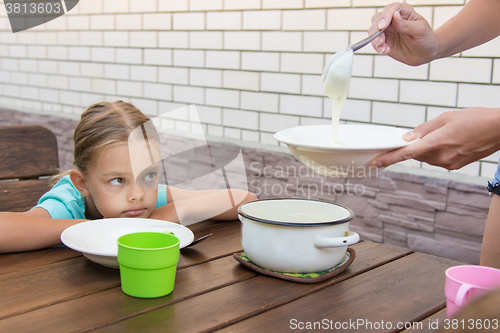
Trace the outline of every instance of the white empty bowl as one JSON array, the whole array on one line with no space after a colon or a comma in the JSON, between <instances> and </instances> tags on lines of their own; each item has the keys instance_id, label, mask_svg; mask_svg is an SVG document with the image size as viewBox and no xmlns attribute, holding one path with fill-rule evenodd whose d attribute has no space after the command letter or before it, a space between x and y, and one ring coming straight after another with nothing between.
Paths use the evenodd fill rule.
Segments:
<instances>
[{"instance_id":1,"label":"white empty bowl","mask_svg":"<svg viewBox=\"0 0 500 333\"><path fill-rule=\"evenodd\" d=\"M328 146L331 133L331 125L298 126L280 131L274 135L277 140L287 144L292 153L299 161L319 174L334 177L341 177L364 178L378 175L379 168L368 166L371 160L382 153L408 145L409 143L401 138L409 130L399 128L377 125L344 125L340 124L338 130L337 141L342 143L346 146Z\"/></svg>"},{"instance_id":2,"label":"white empty bowl","mask_svg":"<svg viewBox=\"0 0 500 333\"><path fill-rule=\"evenodd\" d=\"M193 232L186 227L176 223L160 220L140 218L110 218L88 221L76 224L64 230L61 235L61 242L71 249L81 252L87 259L107 267L114 268L119 268L117 257L118 248L117 239L124 235L137 232L172 232L180 241L180 249L192 243L194 236Z\"/></svg>"}]
</instances>

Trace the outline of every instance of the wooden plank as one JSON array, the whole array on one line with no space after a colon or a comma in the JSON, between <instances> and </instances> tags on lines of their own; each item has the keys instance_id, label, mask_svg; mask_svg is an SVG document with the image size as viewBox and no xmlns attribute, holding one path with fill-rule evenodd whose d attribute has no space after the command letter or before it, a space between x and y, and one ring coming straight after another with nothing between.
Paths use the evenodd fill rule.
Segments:
<instances>
[{"instance_id":1,"label":"wooden plank","mask_svg":"<svg viewBox=\"0 0 500 333\"><path fill-rule=\"evenodd\" d=\"M120 286L119 270L106 268L92 262L82 256L76 258L17 271L0 275L0 318L28 311L54 303L66 301L84 295ZM178 265L178 269L184 268L226 256L241 250L241 242L239 222L232 221L215 225L207 231L212 231L213 236L193 248L182 250ZM7 261L12 263L18 255L21 259L25 254L3 255L7 257ZM202 235L208 230L201 230ZM51 249L50 251L57 251L57 249Z\"/></svg>"},{"instance_id":2,"label":"wooden plank","mask_svg":"<svg viewBox=\"0 0 500 333\"><path fill-rule=\"evenodd\" d=\"M0 211L21 212L29 210L36 205L40 197L50 189L47 179L35 179L33 180L24 180L6 181L0 182Z\"/></svg>"},{"instance_id":3,"label":"wooden plank","mask_svg":"<svg viewBox=\"0 0 500 333\"><path fill-rule=\"evenodd\" d=\"M316 284L302 284L261 276L208 293L153 311L149 312L97 330L97 332L107 332L111 331L130 332L144 331L153 332L164 332L167 327L170 332L196 332L213 330L266 311L310 294L366 271L385 262L399 258L409 253L409 251L384 245L367 242L355 245L357 257L352 265L341 274L329 280ZM267 329L252 332L272 332Z\"/></svg>"},{"instance_id":4,"label":"wooden plank","mask_svg":"<svg viewBox=\"0 0 500 333\"><path fill-rule=\"evenodd\" d=\"M442 308L445 302L444 289L445 271L448 267L456 265L456 261L420 253L415 253L372 270L313 294L306 296L295 302L284 305L262 314L228 327L223 328L225 332L244 332L277 331L314 328L319 329L341 330L343 332L382 332L399 331L405 328L406 323L418 322Z\"/></svg>"},{"instance_id":5,"label":"wooden plank","mask_svg":"<svg viewBox=\"0 0 500 333\"><path fill-rule=\"evenodd\" d=\"M433 314L419 322L415 323L414 327L401 331L407 333L434 333L438 329L442 329L444 325L444 322L447 318L446 308L444 308Z\"/></svg>"},{"instance_id":6,"label":"wooden plank","mask_svg":"<svg viewBox=\"0 0 500 333\"><path fill-rule=\"evenodd\" d=\"M238 221L214 223L210 228L199 229L194 231L195 239L208 233L214 233L211 237L195 246L188 248L182 250L179 262L177 267L181 268L200 263L237 252L242 251L241 244L240 225ZM38 267L58 262L63 260L82 256L81 253L70 249L66 247L56 247L56 248L20 253L0 254L0 278L4 279L6 278L25 274L31 270Z\"/></svg>"},{"instance_id":7,"label":"wooden plank","mask_svg":"<svg viewBox=\"0 0 500 333\"><path fill-rule=\"evenodd\" d=\"M0 179L33 178L55 174L59 165L58 158L57 141L55 135L48 129L44 127L36 125L27 125L23 126L0 126Z\"/></svg>"},{"instance_id":8,"label":"wooden plank","mask_svg":"<svg viewBox=\"0 0 500 333\"><path fill-rule=\"evenodd\" d=\"M94 329L104 325L116 322L125 318L149 311L181 301L185 299L254 277L258 274L239 265L231 256L216 260L177 271L175 286L173 293L164 297L153 299L140 299L128 296L121 291L121 287L114 288L43 308L28 312L21 315L10 317L0 321L0 332L49 332L54 333L58 332L65 333L78 331L80 332Z\"/></svg>"},{"instance_id":9,"label":"wooden plank","mask_svg":"<svg viewBox=\"0 0 500 333\"><path fill-rule=\"evenodd\" d=\"M223 224L229 222L235 222L233 221L222 221L209 219L203 221L187 225L186 226L194 232L196 230L202 228L209 228L214 225L217 224Z\"/></svg>"},{"instance_id":10,"label":"wooden plank","mask_svg":"<svg viewBox=\"0 0 500 333\"><path fill-rule=\"evenodd\" d=\"M24 274L6 278L2 277L0 281L0 319L6 317L32 310L51 304L78 297L86 294L119 286L120 285L119 270L111 269L92 263L83 257L79 257L36 268Z\"/></svg>"},{"instance_id":11,"label":"wooden plank","mask_svg":"<svg viewBox=\"0 0 500 333\"><path fill-rule=\"evenodd\" d=\"M230 221L226 222L214 222L212 226L194 230L195 239L209 233L214 233L211 237L193 247L182 250L178 266L183 267L211 260L229 253L233 253L241 251L240 223L237 221ZM80 252L75 251L63 246L49 249L18 253L0 254L0 278L5 278L4 274L11 276L21 275L32 269L64 260L83 256ZM220 241L222 246L216 244ZM225 248L221 251L221 247Z\"/></svg>"},{"instance_id":12,"label":"wooden plank","mask_svg":"<svg viewBox=\"0 0 500 333\"><path fill-rule=\"evenodd\" d=\"M242 251L241 240L241 224L238 220L232 221L215 223L201 228L194 229L195 239L210 233L214 234L207 239L192 247L186 248L181 250L182 256L179 263L184 266L187 266L196 264Z\"/></svg>"},{"instance_id":13,"label":"wooden plank","mask_svg":"<svg viewBox=\"0 0 500 333\"><path fill-rule=\"evenodd\" d=\"M70 249L66 247L58 247L54 248L20 253L0 254L0 279L4 279L6 275L11 276L22 275L31 270L38 267L54 263L68 259L82 256L81 253Z\"/></svg>"}]
</instances>

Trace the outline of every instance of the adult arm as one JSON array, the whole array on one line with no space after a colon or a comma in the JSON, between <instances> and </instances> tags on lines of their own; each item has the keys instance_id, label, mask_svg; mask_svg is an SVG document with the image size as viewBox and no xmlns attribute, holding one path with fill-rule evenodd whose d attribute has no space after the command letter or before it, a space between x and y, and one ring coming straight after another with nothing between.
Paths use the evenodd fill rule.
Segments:
<instances>
[{"instance_id":1,"label":"adult arm","mask_svg":"<svg viewBox=\"0 0 500 333\"><path fill-rule=\"evenodd\" d=\"M470 0L458 14L450 19L439 28L433 31L428 22L409 5L405 3L394 3L387 6L380 12L372 17L372 25L368 31L370 35L381 29L388 27L386 31L373 42L374 49L380 54L387 54L393 58L406 64L415 66L429 62L435 59L447 57L484 43L500 35L500 21L497 17L500 13L500 1L494 0Z\"/></svg>"},{"instance_id":2,"label":"adult arm","mask_svg":"<svg viewBox=\"0 0 500 333\"><path fill-rule=\"evenodd\" d=\"M500 269L500 248L498 245L498 239L500 236L500 196L496 195L492 195L492 198L486 223L482 244L480 263L480 265L492 267Z\"/></svg>"},{"instance_id":3,"label":"adult arm","mask_svg":"<svg viewBox=\"0 0 500 333\"><path fill-rule=\"evenodd\" d=\"M372 18L372 25L368 31L371 33L391 25L382 35L373 42L375 50L379 53L386 53L395 59L410 65L417 65L455 54L481 44L494 38L500 34L500 22L497 18L500 11L500 0L470 0L459 13L434 32L426 21L407 3L394 3L387 6ZM419 141L404 148L381 155L372 161L371 165L383 167L410 158L451 169L456 169L489 155L500 149L499 145L500 139L496 134L499 123L499 109L471 108L446 113L415 128L405 139L409 141L420 138Z\"/></svg>"},{"instance_id":4,"label":"adult arm","mask_svg":"<svg viewBox=\"0 0 500 333\"><path fill-rule=\"evenodd\" d=\"M87 220L63 219L52 219L47 211L42 208L35 208L26 212L0 212L0 253L19 252L35 250L46 248L61 244L60 235L69 226L82 222Z\"/></svg>"}]
</instances>

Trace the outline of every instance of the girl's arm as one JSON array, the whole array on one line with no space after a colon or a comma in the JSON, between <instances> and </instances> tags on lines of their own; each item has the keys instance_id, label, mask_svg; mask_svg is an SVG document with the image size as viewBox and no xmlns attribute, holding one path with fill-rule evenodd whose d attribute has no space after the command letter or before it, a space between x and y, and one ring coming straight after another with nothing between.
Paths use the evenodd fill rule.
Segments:
<instances>
[{"instance_id":1,"label":"girl's arm","mask_svg":"<svg viewBox=\"0 0 500 333\"><path fill-rule=\"evenodd\" d=\"M46 248L62 244L60 240L60 236L63 231L70 226L87 220L65 219L52 219L47 211L42 208L35 208L26 212L0 212L0 253L19 252L35 250Z\"/></svg>"},{"instance_id":2,"label":"girl's arm","mask_svg":"<svg viewBox=\"0 0 500 333\"><path fill-rule=\"evenodd\" d=\"M167 187L167 205L156 209L150 217L175 222L189 221L193 222L197 222L212 218L219 220L233 220L237 218L237 208L242 204L251 201L257 200L257 198L253 193L242 190L214 190L192 191L171 187Z\"/></svg>"}]
</instances>

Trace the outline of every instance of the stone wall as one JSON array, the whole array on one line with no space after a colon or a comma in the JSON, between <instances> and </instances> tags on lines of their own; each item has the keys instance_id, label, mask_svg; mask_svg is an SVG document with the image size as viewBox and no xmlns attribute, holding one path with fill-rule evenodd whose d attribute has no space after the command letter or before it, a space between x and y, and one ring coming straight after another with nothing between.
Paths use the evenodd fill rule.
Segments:
<instances>
[{"instance_id":1,"label":"stone wall","mask_svg":"<svg viewBox=\"0 0 500 333\"><path fill-rule=\"evenodd\" d=\"M351 223L351 229L359 233L363 239L407 248L475 264L479 263L482 235L484 230L490 199L485 186L472 185L468 183L389 171L382 171L369 178L335 178L320 176L298 162L292 155L251 148L241 148L246 170L248 188L261 199L282 197L314 199L338 203L346 206L353 210L356 216ZM37 124L45 126L53 131L58 139L61 170L71 169L72 155L72 134L76 124L76 120L30 114L0 109L0 125ZM193 146L189 139L169 135L167 149L181 151Z\"/></svg>"}]
</instances>

